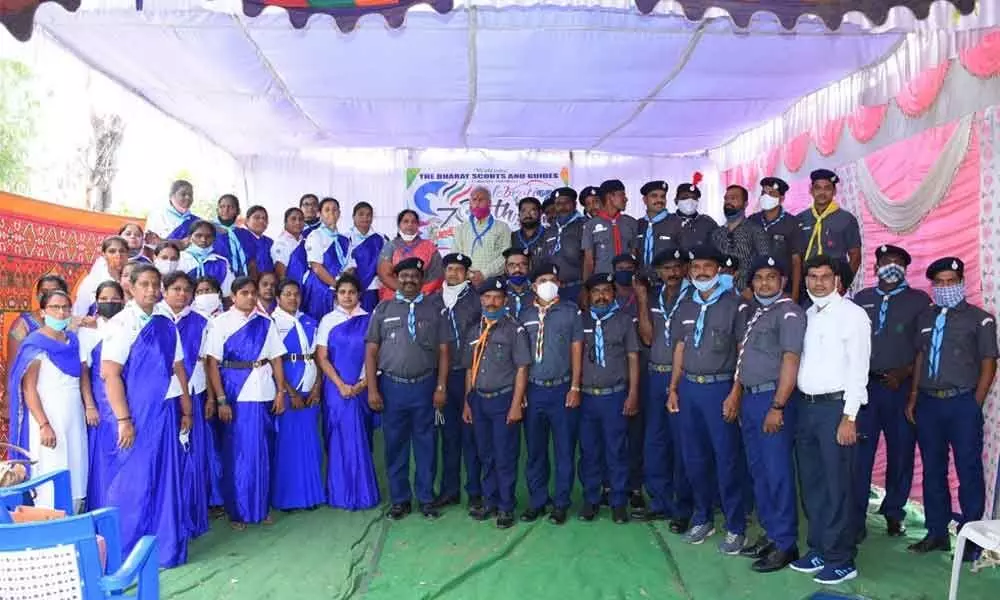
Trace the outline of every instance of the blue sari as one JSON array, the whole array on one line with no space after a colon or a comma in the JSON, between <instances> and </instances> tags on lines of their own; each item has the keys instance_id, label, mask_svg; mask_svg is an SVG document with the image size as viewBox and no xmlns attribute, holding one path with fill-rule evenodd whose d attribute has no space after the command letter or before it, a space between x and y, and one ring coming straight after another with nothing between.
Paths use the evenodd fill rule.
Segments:
<instances>
[{"instance_id":1,"label":"blue sari","mask_svg":"<svg viewBox=\"0 0 1000 600\"><path fill-rule=\"evenodd\" d=\"M302 311L319 321L334 307L334 292L329 285L320 280L315 274L307 272L302 289ZM338 234L323 254L323 265L330 274L336 278L346 266L339 261L336 245L339 245L344 257L348 256L350 240L346 237Z\"/></svg>"},{"instance_id":2,"label":"blue sari","mask_svg":"<svg viewBox=\"0 0 1000 600\"><path fill-rule=\"evenodd\" d=\"M222 425L222 494L227 514L232 522L245 523L259 523L268 516L270 501L270 465L273 445L274 423L269 402L241 402L237 400L251 372L250 368L223 368L219 365L225 396L230 399L233 417L230 423ZM258 359L272 321L258 314L226 340L223 349L223 361L253 362Z\"/></svg>"},{"instance_id":3,"label":"blue sari","mask_svg":"<svg viewBox=\"0 0 1000 600\"><path fill-rule=\"evenodd\" d=\"M192 393L192 427L190 432L188 449L182 452L181 467L181 483L185 523L189 537L194 538L206 533L209 529L208 508L209 494L209 476L210 470L208 448L208 439L212 434L209 423L204 419L205 390L196 394ZM208 319L197 312L191 311L180 319L176 325L180 337L184 355L183 363L189 382L194 372L199 356L204 332L208 324ZM179 403L179 397L171 400Z\"/></svg>"},{"instance_id":4,"label":"blue sari","mask_svg":"<svg viewBox=\"0 0 1000 600\"><path fill-rule=\"evenodd\" d=\"M183 214L181 222L177 225L173 231L167 236L166 240L182 240L190 236L190 227L200 219L190 211ZM172 206L168 206L168 210L173 208Z\"/></svg>"},{"instance_id":5,"label":"blue sari","mask_svg":"<svg viewBox=\"0 0 1000 600\"><path fill-rule=\"evenodd\" d=\"M348 510L361 510L373 508L379 504L380 496L370 441L370 411L368 407L366 391L353 398L342 397L333 381L323 376L324 407L323 422L327 451L327 502L331 506ZM365 337L370 318L368 314L353 317L333 328L327 341L327 352L331 364L344 382L350 385L358 382L364 365Z\"/></svg>"},{"instance_id":6,"label":"blue sari","mask_svg":"<svg viewBox=\"0 0 1000 600\"><path fill-rule=\"evenodd\" d=\"M205 276L214 278L220 285L224 285L230 270L230 266L226 260L222 260L218 257L212 258L211 256L186 274L194 279ZM229 290L222 290L223 295L229 294Z\"/></svg>"},{"instance_id":7,"label":"blue sari","mask_svg":"<svg viewBox=\"0 0 1000 600\"><path fill-rule=\"evenodd\" d=\"M41 323L33 312L22 312L20 318L25 324L27 330L26 335L32 333L41 328Z\"/></svg>"},{"instance_id":8,"label":"blue sari","mask_svg":"<svg viewBox=\"0 0 1000 600\"><path fill-rule=\"evenodd\" d=\"M309 268L304 243L305 236L303 236L303 240L299 242L290 255L286 267L286 278L297 282L303 284L307 273L309 272Z\"/></svg>"},{"instance_id":9,"label":"blue sari","mask_svg":"<svg viewBox=\"0 0 1000 600\"><path fill-rule=\"evenodd\" d=\"M255 252L254 256L258 273L275 272L274 263L271 254L273 244L273 240L265 235L255 239Z\"/></svg>"},{"instance_id":10,"label":"blue sari","mask_svg":"<svg viewBox=\"0 0 1000 600\"><path fill-rule=\"evenodd\" d=\"M179 410L177 402L165 399L172 377L177 330L170 317L154 314L133 343L122 371L125 393L135 429L135 444L128 450L117 449L107 465L106 476L107 487L103 506L119 507L123 557L127 556L143 535L156 535L160 567L169 568L186 563L188 535L184 522L180 475ZM117 422L107 424L117 432Z\"/></svg>"},{"instance_id":11,"label":"blue sari","mask_svg":"<svg viewBox=\"0 0 1000 600\"><path fill-rule=\"evenodd\" d=\"M107 397L104 381L101 377L101 366L103 341L99 341L90 354L90 378L93 397L100 419L96 426L88 426L89 469L87 499L87 509L91 511L106 505L107 473L117 451L117 421Z\"/></svg>"},{"instance_id":12,"label":"blue sari","mask_svg":"<svg viewBox=\"0 0 1000 600\"><path fill-rule=\"evenodd\" d=\"M311 509L326 501L321 472L323 459L318 427L319 417L319 406L309 406L299 409L292 408L291 399L285 392L285 412L276 418L277 426L273 466L275 473L272 479L272 505L279 510ZM309 354L316 333L317 322L307 315L303 314L296 318L304 331L309 344L308 348L302 348L297 329L293 327L284 338L284 346L288 354ZM303 400L307 399L311 390L300 388L307 363L301 360L292 361L286 356L283 360L285 381L298 391Z\"/></svg>"},{"instance_id":13,"label":"blue sari","mask_svg":"<svg viewBox=\"0 0 1000 600\"><path fill-rule=\"evenodd\" d=\"M213 247L213 252L227 259L235 276L244 276L249 274L248 266L250 261L256 259L257 253L257 240L253 233L244 228L235 226L228 227L216 221L214 225L227 231L216 236Z\"/></svg>"},{"instance_id":14,"label":"blue sari","mask_svg":"<svg viewBox=\"0 0 1000 600\"><path fill-rule=\"evenodd\" d=\"M361 283L361 294L360 303L362 308L367 312L371 312L379 302L378 290L368 289L377 276L377 270L381 252L386 241L384 237L376 233L372 233L353 249L352 254L357 266L356 274Z\"/></svg>"}]
</instances>

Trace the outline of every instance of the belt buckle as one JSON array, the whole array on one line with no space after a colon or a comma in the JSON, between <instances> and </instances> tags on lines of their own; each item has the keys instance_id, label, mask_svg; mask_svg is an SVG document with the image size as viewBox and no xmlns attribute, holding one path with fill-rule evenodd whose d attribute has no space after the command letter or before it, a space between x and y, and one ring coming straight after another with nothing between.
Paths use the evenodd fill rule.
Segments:
<instances>
[{"instance_id":1,"label":"belt buckle","mask_svg":"<svg viewBox=\"0 0 1000 600\"><path fill-rule=\"evenodd\" d=\"M933 390L932 394L933 392L934 397L941 399L945 399L949 397L947 392L949 391L945 390Z\"/></svg>"},{"instance_id":2,"label":"belt buckle","mask_svg":"<svg viewBox=\"0 0 1000 600\"><path fill-rule=\"evenodd\" d=\"M703 375L698 375L695 377L695 381L700 384L702 384L706 382L706 377Z\"/></svg>"},{"instance_id":3,"label":"belt buckle","mask_svg":"<svg viewBox=\"0 0 1000 600\"><path fill-rule=\"evenodd\" d=\"M294 363L298 361L298 358L296 354L291 354L289 359L290 361L290 362Z\"/></svg>"}]
</instances>

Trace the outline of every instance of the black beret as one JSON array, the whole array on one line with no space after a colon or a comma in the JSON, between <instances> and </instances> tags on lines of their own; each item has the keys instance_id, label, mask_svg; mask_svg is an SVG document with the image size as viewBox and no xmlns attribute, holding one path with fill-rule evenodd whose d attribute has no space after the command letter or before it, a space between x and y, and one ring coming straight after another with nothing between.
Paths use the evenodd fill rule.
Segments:
<instances>
[{"instance_id":1,"label":"black beret","mask_svg":"<svg viewBox=\"0 0 1000 600\"><path fill-rule=\"evenodd\" d=\"M677 248L660 251L653 259L653 267L659 267L671 261L687 262L688 258L687 253L678 248Z\"/></svg>"},{"instance_id":2,"label":"black beret","mask_svg":"<svg viewBox=\"0 0 1000 600\"><path fill-rule=\"evenodd\" d=\"M598 273L592 275L585 283L585 287L589 290L599 285L606 284L614 284L614 276L610 273Z\"/></svg>"},{"instance_id":3,"label":"black beret","mask_svg":"<svg viewBox=\"0 0 1000 600\"><path fill-rule=\"evenodd\" d=\"M760 186L763 188L768 187L776 189L780 195L786 194L789 189L789 185L782 179L775 177L765 177L760 182Z\"/></svg>"},{"instance_id":4,"label":"black beret","mask_svg":"<svg viewBox=\"0 0 1000 600\"><path fill-rule=\"evenodd\" d=\"M820 180L827 180L835 185L839 182L839 178L835 172L827 169L818 169L810 172L810 178L813 183Z\"/></svg>"},{"instance_id":5,"label":"black beret","mask_svg":"<svg viewBox=\"0 0 1000 600\"><path fill-rule=\"evenodd\" d=\"M471 258L467 255L459 253L451 253L444 256L442 260L443 265L447 266L451 264L460 264L468 270L471 266Z\"/></svg>"},{"instance_id":6,"label":"black beret","mask_svg":"<svg viewBox=\"0 0 1000 600\"><path fill-rule=\"evenodd\" d=\"M622 181L617 179L611 179L603 182L600 186L599 191L602 196L606 194L623 191L625 191L625 187Z\"/></svg>"},{"instance_id":7,"label":"black beret","mask_svg":"<svg viewBox=\"0 0 1000 600\"><path fill-rule=\"evenodd\" d=\"M510 247L503 251L503 257L506 259L516 255L521 256L530 257L530 250L527 248Z\"/></svg>"},{"instance_id":8,"label":"black beret","mask_svg":"<svg viewBox=\"0 0 1000 600\"><path fill-rule=\"evenodd\" d=\"M638 267L638 262L635 256L629 253L624 253L615 256L612 260L612 266L616 268L618 264L625 262L630 262L634 266Z\"/></svg>"},{"instance_id":9,"label":"black beret","mask_svg":"<svg viewBox=\"0 0 1000 600\"><path fill-rule=\"evenodd\" d=\"M577 192L571 187L561 187L553 190L550 196L553 200L561 196L565 196L570 198L575 201L577 198Z\"/></svg>"},{"instance_id":10,"label":"black beret","mask_svg":"<svg viewBox=\"0 0 1000 600\"><path fill-rule=\"evenodd\" d=\"M875 250L875 255L876 261L881 260L882 257L886 255L894 255L902 258L905 266L909 266L912 261L910 254L904 249L900 247L886 244L879 247Z\"/></svg>"},{"instance_id":11,"label":"black beret","mask_svg":"<svg viewBox=\"0 0 1000 600\"><path fill-rule=\"evenodd\" d=\"M411 257L400 261L393 266L393 273L397 275L402 271L409 269L415 269L419 271L423 274L424 270L424 262L422 259L415 257Z\"/></svg>"},{"instance_id":12,"label":"black beret","mask_svg":"<svg viewBox=\"0 0 1000 600\"><path fill-rule=\"evenodd\" d=\"M600 196L600 191L598 187L592 186L587 186L582 189L579 195L579 199L581 206L585 206L587 198L594 196Z\"/></svg>"},{"instance_id":13,"label":"black beret","mask_svg":"<svg viewBox=\"0 0 1000 600\"><path fill-rule=\"evenodd\" d=\"M644 184L640 189L640 193L644 196L652 192L657 190L661 190L667 192L669 188L668 184L664 181L660 180L656 180L654 181L650 181Z\"/></svg>"},{"instance_id":14,"label":"black beret","mask_svg":"<svg viewBox=\"0 0 1000 600\"><path fill-rule=\"evenodd\" d=\"M678 185L675 192L675 196L678 197L683 193L693 194L696 199L701 199L701 193L700 189L696 186L692 184L688 183L683 183Z\"/></svg>"},{"instance_id":15,"label":"black beret","mask_svg":"<svg viewBox=\"0 0 1000 600\"><path fill-rule=\"evenodd\" d=\"M782 276L787 276L786 266L781 259L773 256L762 255L755 258L752 262L747 277L751 280L759 269L772 268L778 270Z\"/></svg>"},{"instance_id":16,"label":"black beret","mask_svg":"<svg viewBox=\"0 0 1000 600\"><path fill-rule=\"evenodd\" d=\"M500 277L490 277L483 282L478 288L477 290L480 295L493 291L500 292L506 295L506 283L504 278Z\"/></svg>"},{"instance_id":17,"label":"black beret","mask_svg":"<svg viewBox=\"0 0 1000 600\"><path fill-rule=\"evenodd\" d=\"M550 194L542 203L542 211L546 210L553 205L555 201L554 196Z\"/></svg>"},{"instance_id":18,"label":"black beret","mask_svg":"<svg viewBox=\"0 0 1000 600\"><path fill-rule=\"evenodd\" d=\"M732 255L724 255L724 259L720 266L731 269L739 269L740 264L738 258Z\"/></svg>"},{"instance_id":19,"label":"black beret","mask_svg":"<svg viewBox=\"0 0 1000 600\"><path fill-rule=\"evenodd\" d=\"M945 257L934 261L927 267L926 276L931 281L939 273L946 271L955 271L958 275L964 279L964 264L962 260L956 257Z\"/></svg>"},{"instance_id":20,"label":"black beret","mask_svg":"<svg viewBox=\"0 0 1000 600\"><path fill-rule=\"evenodd\" d=\"M554 275L558 277L558 268L556 264L551 262L545 262L535 267L530 276L530 280L533 282L543 275Z\"/></svg>"},{"instance_id":21,"label":"black beret","mask_svg":"<svg viewBox=\"0 0 1000 600\"><path fill-rule=\"evenodd\" d=\"M707 260L713 260L722 266L726 258L725 256L720 253L711 244L703 244L688 251L688 260L690 261L702 259Z\"/></svg>"}]
</instances>

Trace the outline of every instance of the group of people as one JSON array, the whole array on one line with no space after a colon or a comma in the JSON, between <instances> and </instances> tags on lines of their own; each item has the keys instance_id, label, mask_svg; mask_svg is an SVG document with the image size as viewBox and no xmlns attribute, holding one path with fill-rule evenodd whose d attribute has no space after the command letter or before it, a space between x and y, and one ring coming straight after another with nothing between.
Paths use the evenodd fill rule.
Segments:
<instances>
[{"instance_id":1,"label":"group of people","mask_svg":"<svg viewBox=\"0 0 1000 600\"><path fill-rule=\"evenodd\" d=\"M592 522L607 504L615 522L664 520L689 543L700 544L715 533L715 509L723 514L722 554L748 556L759 573L790 567L831 585L856 577L877 442L884 432L889 457L883 513L889 535L902 535L916 444L922 449L928 535L908 548L917 553L950 549L951 501L947 481L948 449L953 451L961 484L959 524L980 518L984 510L982 405L995 376L997 349L995 318L965 301L964 265L958 257L942 257L927 268L933 299L906 279L911 258L904 248L884 245L875 251L877 285L845 298L862 260L858 220L836 204L837 174L822 169L811 173L812 207L796 217L781 207L788 184L773 176L761 180L760 213L746 215L750 191L735 185L725 190L725 225L699 213L700 175L676 187L676 213L666 210L667 182L651 180L640 188L647 214L639 221L626 214L626 188L619 180L520 200L517 231L494 217L488 189L472 189L468 220L457 227L449 255L419 234L419 215L403 210L393 240L372 231L373 206L355 204L350 231L339 233L340 202L308 194L285 212L283 232L273 241L266 236L267 210L251 206L241 227L238 199L223 195L212 222L191 215L192 186L176 181L167 207L109 239L73 301L57 275L39 280L40 313L25 313L12 331L15 345L9 390L14 437L37 454L39 469L70 468L74 498L86 507L120 506L126 542L157 534L165 567L183 563L187 539L207 531L210 511L226 514L235 529L270 520L270 508L372 508L380 502L371 451L374 427L382 426L391 519L402 519L415 510L431 520L466 495L470 517L508 529L518 520L565 524L577 475L583 489L578 518ZM527 506L514 517L522 427L526 445ZM808 520L807 552L798 550L799 501ZM755 512L764 532L757 540L746 537L748 515Z\"/></svg>"}]
</instances>

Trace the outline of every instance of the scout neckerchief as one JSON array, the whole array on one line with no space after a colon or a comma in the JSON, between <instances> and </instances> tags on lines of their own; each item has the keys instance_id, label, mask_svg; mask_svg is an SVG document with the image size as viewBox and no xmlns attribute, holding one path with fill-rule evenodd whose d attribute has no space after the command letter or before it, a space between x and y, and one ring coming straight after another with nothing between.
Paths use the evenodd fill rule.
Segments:
<instances>
[{"instance_id":1,"label":"scout neckerchief","mask_svg":"<svg viewBox=\"0 0 1000 600\"><path fill-rule=\"evenodd\" d=\"M615 255L618 255L622 253L622 245L621 232L618 223L621 213L617 214L613 217L605 211L597 211L596 216L607 220L611 225L613 241L614 241Z\"/></svg>"},{"instance_id":2,"label":"scout neckerchief","mask_svg":"<svg viewBox=\"0 0 1000 600\"><path fill-rule=\"evenodd\" d=\"M226 232L229 249L231 267L234 273L246 273L247 258L240 242L235 232L235 219L233 225L226 225L217 218L213 223Z\"/></svg>"},{"instance_id":3,"label":"scout neckerchief","mask_svg":"<svg viewBox=\"0 0 1000 600\"><path fill-rule=\"evenodd\" d=\"M766 232L772 227L784 219L787 213L783 209L782 207L779 207L779 216L771 222L767 220L765 212L761 212L761 224L765 232Z\"/></svg>"},{"instance_id":4,"label":"scout neckerchief","mask_svg":"<svg viewBox=\"0 0 1000 600\"><path fill-rule=\"evenodd\" d=\"M479 367L482 359L485 353L488 342L489 333L500 319L492 320L482 317L481 326L481 332L478 338L475 349L473 350L472 373L471 383L474 388L479 371Z\"/></svg>"},{"instance_id":5,"label":"scout neckerchief","mask_svg":"<svg viewBox=\"0 0 1000 600\"><path fill-rule=\"evenodd\" d=\"M530 251L536 245L545 232L544 228L539 225L537 229L536 234L529 239L526 240L523 235L523 228L518 230L516 233L517 238L520 243L520 247L529 249Z\"/></svg>"},{"instance_id":6,"label":"scout neckerchief","mask_svg":"<svg viewBox=\"0 0 1000 600\"><path fill-rule=\"evenodd\" d=\"M203 277L205 274L205 270L204 265L212 255L212 247L204 248L191 244L184 251L191 256L196 262L196 277Z\"/></svg>"},{"instance_id":7,"label":"scout neckerchief","mask_svg":"<svg viewBox=\"0 0 1000 600\"><path fill-rule=\"evenodd\" d=\"M792 301L786 297L780 299L765 307L758 306L753 316L747 324L745 332L738 351L735 372L735 378L740 376L744 352L750 336L752 329L761 317L777 305Z\"/></svg>"},{"instance_id":8,"label":"scout neckerchief","mask_svg":"<svg viewBox=\"0 0 1000 600\"><path fill-rule=\"evenodd\" d=\"M553 254L560 252L561 248L561 241L563 230L577 220L583 218L579 213L575 212L563 223L560 223L560 219L556 219L557 237Z\"/></svg>"},{"instance_id":9,"label":"scout neckerchief","mask_svg":"<svg viewBox=\"0 0 1000 600\"><path fill-rule=\"evenodd\" d=\"M470 221L470 223L474 237L470 253L475 251L477 245L481 246L484 245L484 238L486 235L492 228L495 222L494 215L490 214L487 220L486 226L481 233L479 232L476 224L476 219L473 217Z\"/></svg>"},{"instance_id":10,"label":"scout neckerchief","mask_svg":"<svg viewBox=\"0 0 1000 600\"><path fill-rule=\"evenodd\" d=\"M824 252L822 238L822 233L823 221L840 208L835 201L831 201L822 214L818 213L814 204L810 209L815 221L813 229L808 242L805 258L809 258L813 256L812 252L815 247L817 255L823 255Z\"/></svg>"},{"instance_id":11,"label":"scout neckerchief","mask_svg":"<svg viewBox=\"0 0 1000 600\"><path fill-rule=\"evenodd\" d=\"M415 309L415 305L420 303L424 298L424 294L420 294L412 300L407 299L401 292L397 291L395 297L398 301L409 304L409 310L407 320L407 328L412 341L416 341L416 330Z\"/></svg>"},{"instance_id":12,"label":"scout neckerchief","mask_svg":"<svg viewBox=\"0 0 1000 600\"><path fill-rule=\"evenodd\" d=\"M696 321L694 335L694 344L695 348L699 348L703 334L705 317L708 308L716 303L729 289L722 285L717 285L707 300L702 298L701 294L696 291L692 296L693 301L701 306L699 314Z\"/></svg>"},{"instance_id":13,"label":"scout neckerchief","mask_svg":"<svg viewBox=\"0 0 1000 600\"><path fill-rule=\"evenodd\" d=\"M647 217L647 224L644 242L644 264L648 265L652 264L654 248L654 242L653 227L661 222L669 216L668 210L664 209L652 217Z\"/></svg>"},{"instance_id":14,"label":"scout neckerchief","mask_svg":"<svg viewBox=\"0 0 1000 600\"><path fill-rule=\"evenodd\" d=\"M931 339L931 344L930 355L928 363L928 375L932 380L938 378L941 351L941 347L943 343L943 336L946 324L949 308L945 307L940 307L940 311L935 319Z\"/></svg>"},{"instance_id":15,"label":"scout neckerchief","mask_svg":"<svg viewBox=\"0 0 1000 600\"><path fill-rule=\"evenodd\" d=\"M536 300L534 304L538 312L538 327L534 358L536 363L542 363L544 344L544 335L545 317L548 311L560 301L558 296L547 304L543 305Z\"/></svg>"},{"instance_id":16,"label":"scout neckerchief","mask_svg":"<svg viewBox=\"0 0 1000 600\"><path fill-rule=\"evenodd\" d=\"M347 254L339 242L340 236L336 229L323 224L319 228L325 231L328 235L332 236L332 243L334 247L341 271L345 269L348 262L348 258Z\"/></svg>"},{"instance_id":17,"label":"scout neckerchief","mask_svg":"<svg viewBox=\"0 0 1000 600\"><path fill-rule=\"evenodd\" d=\"M610 306L607 311L603 316L599 317L592 307L589 312L594 322L594 331L595 357L599 366L606 367L603 322L608 320L618 312L619 306L616 299Z\"/></svg>"},{"instance_id":18,"label":"scout neckerchief","mask_svg":"<svg viewBox=\"0 0 1000 600\"><path fill-rule=\"evenodd\" d=\"M667 289L665 284L661 293L658 298L659 308L664 319L664 335L666 347L670 349L670 321L680 305L682 299L688 288L691 285L687 279L683 279L678 295L677 295L669 312L666 309L664 299Z\"/></svg>"},{"instance_id":19,"label":"scout neckerchief","mask_svg":"<svg viewBox=\"0 0 1000 600\"><path fill-rule=\"evenodd\" d=\"M892 297L908 289L908 285L905 281L898 284L898 286L892 290L887 292L878 287L875 288L876 293L883 298L882 299L879 310L878 321L876 331L876 336L883 331L886 324L889 302Z\"/></svg>"}]
</instances>

